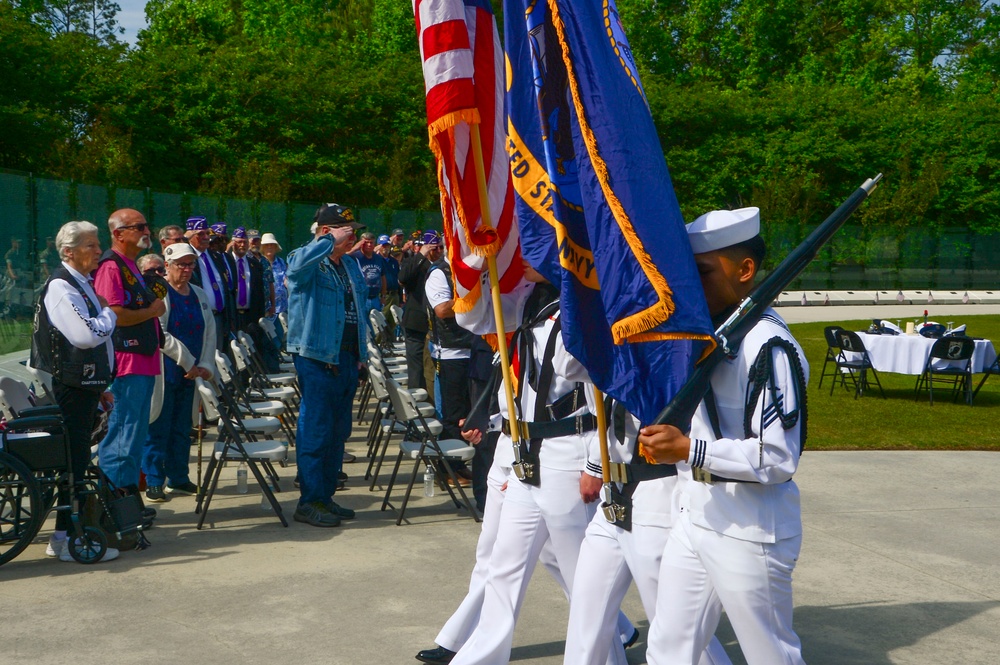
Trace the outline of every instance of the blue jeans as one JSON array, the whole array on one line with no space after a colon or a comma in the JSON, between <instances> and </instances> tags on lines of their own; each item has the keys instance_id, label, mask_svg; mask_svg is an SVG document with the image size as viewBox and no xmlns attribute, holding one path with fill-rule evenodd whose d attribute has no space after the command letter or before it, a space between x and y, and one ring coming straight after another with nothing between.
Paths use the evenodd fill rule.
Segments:
<instances>
[{"instance_id":1,"label":"blue jeans","mask_svg":"<svg viewBox=\"0 0 1000 665\"><path fill-rule=\"evenodd\" d=\"M108 433L99 445L99 466L116 487L138 486L142 449L148 433L150 406L156 377L143 375L126 375L117 377L110 387L115 399L114 406L108 420Z\"/></svg>"},{"instance_id":2,"label":"blue jeans","mask_svg":"<svg viewBox=\"0 0 1000 665\"><path fill-rule=\"evenodd\" d=\"M142 469L146 476L147 486L163 486L168 478L171 486L176 487L189 482L188 469L191 443L192 407L194 398L195 384L193 380L182 379L179 383L164 382L163 400L160 415L149 427L149 434L144 446L142 460Z\"/></svg>"},{"instance_id":3,"label":"blue jeans","mask_svg":"<svg viewBox=\"0 0 1000 665\"><path fill-rule=\"evenodd\" d=\"M330 503L336 491L339 474L342 468L345 443L351 432L353 403L358 381L357 359L353 355L341 352L336 373L324 363L297 355L293 356L302 395L299 410L296 443L296 456L301 494L299 504L304 505L315 502Z\"/></svg>"}]
</instances>

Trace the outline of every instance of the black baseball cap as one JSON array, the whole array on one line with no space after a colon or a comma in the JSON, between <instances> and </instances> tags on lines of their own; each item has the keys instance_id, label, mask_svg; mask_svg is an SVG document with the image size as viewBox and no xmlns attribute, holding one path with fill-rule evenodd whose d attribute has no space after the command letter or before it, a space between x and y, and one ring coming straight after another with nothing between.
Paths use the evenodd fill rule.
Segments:
<instances>
[{"instance_id":1,"label":"black baseball cap","mask_svg":"<svg viewBox=\"0 0 1000 665\"><path fill-rule=\"evenodd\" d=\"M355 230L363 228L365 226L355 221L353 212L350 208L334 203L329 203L322 206L318 209L315 215L315 220L319 226L339 227L348 226Z\"/></svg>"}]
</instances>

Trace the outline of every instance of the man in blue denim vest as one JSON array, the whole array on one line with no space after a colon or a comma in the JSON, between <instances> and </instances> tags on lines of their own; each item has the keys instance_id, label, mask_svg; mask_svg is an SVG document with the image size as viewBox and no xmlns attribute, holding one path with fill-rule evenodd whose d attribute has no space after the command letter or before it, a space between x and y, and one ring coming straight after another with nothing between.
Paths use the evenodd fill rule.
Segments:
<instances>
[{"instance_id":1,"label":"man in blue denim vest","mask_svg":"<svg viewBox=\"0 0 1000 665\"><path fill-rule=\"evenodd\" d=\"M333 502L343 461L344 444L351 431L353 398L357 387L359 370L367 356L365 343L367 286L355 259L347 255L354 243L354 231L359 228L350 209L336 204L326 204L317 211L315 238L289 254L287 272L289 326L286 347L293 356L302 395L299 412L296 450L301 496L293 517L297 521L320 527L333 527L355 516L354 511Z\"/></svg>"}]
</instances>

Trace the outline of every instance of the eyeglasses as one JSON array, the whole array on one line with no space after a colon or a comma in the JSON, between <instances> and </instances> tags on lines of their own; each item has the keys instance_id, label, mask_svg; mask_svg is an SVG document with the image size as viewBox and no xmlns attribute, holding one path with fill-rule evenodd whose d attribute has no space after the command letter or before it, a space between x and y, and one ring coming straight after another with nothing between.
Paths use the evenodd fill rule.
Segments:
<instances>
[{"instance_id":1,"label":"eyeglasses","mask_svg":"<svg viewBox=\"0 0 1000 665\"><path fill-rule=\"evenodd\" d=\"M195 262L174 262L173 265L181 269L189 270L193 270L195 266Z\"/></svg>"},{"instance_id":2,"label":"eyeglasses","mask_svg":"<svg viewBox=\"0 0 1000 665\"><path fill-rule=\"evenodd\" d=\"M137 230L141 232L149 229L149 225L146 223L138 223L138 224L119 226L116 230L126 230L133 229Z\"/></svg>"},{"instance_id":3,"label":"eyeglasses","mask_svg":"<svg viewBox=\"0 0 1000 665\"><path fill-rule=\"evenodd\" d=\"M165 275L166 273L166 268L164 267L158 267L154 269L154 273L155 272L160 275Z\"/></svg>"}]
</instances>

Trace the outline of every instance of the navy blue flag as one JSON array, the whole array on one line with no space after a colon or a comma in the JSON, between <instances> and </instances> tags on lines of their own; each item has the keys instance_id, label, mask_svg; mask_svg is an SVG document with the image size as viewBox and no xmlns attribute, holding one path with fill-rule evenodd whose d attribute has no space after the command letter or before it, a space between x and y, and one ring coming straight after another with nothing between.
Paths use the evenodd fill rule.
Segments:
<instances>
[{"instance_id":1,"label":"navy blue flag","mask_svg":"<svg viewBox=\"0 0 1000 665\"><path fill-rule=\"evenodd\" d=\"M504 0L507 76L508 142L523 257L555 284L560 284L564 342L571 353L584 364L596 386L621 402L644 423L652 423L686 379L711 337L712 326L684 224L649 109L613 0Z\"/></svg>"}]
</instances>

